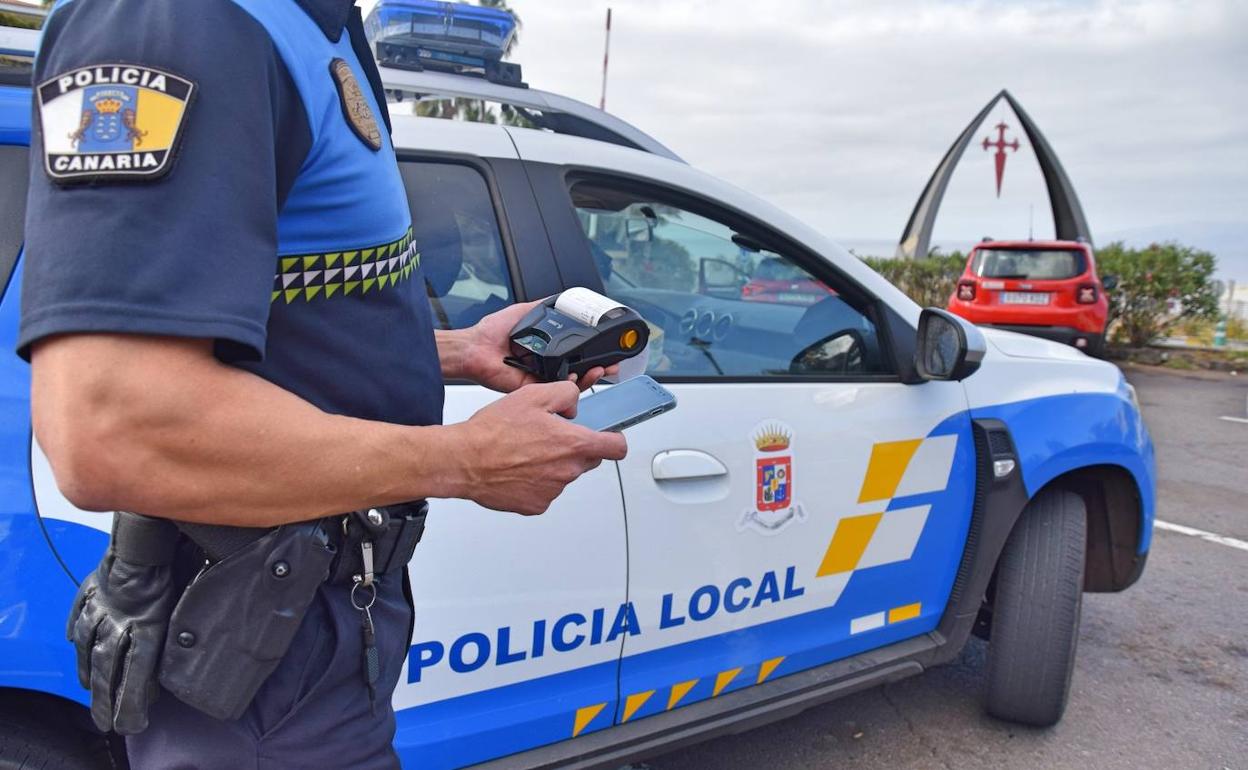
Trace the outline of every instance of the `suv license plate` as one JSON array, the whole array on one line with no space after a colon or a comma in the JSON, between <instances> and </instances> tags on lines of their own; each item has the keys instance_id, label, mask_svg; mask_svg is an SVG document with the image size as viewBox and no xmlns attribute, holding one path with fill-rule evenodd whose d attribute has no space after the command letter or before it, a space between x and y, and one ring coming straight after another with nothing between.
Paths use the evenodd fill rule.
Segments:
<instances>
[{"instance_id":1,"label":"suv license plate","mask_svg":"<svg viewBox=\"0 0 1248 770\"><path fill-rule=\"evenodd\" d=\"M1002 304L1046 305L1050 303L1050 293L1044 292L1002 292L1000 296Z\"/></svg>"}]
</instances>

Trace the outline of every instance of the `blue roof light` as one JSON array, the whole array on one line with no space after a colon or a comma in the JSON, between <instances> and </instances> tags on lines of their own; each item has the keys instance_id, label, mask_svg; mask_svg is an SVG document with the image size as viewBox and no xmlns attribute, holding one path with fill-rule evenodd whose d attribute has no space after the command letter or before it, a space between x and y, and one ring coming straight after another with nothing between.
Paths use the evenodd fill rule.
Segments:
<instances>
[{"instance_id":1,"label":"blue roof light","mask_svg":"<svg viewBox=\"0 0 1248 770\"><path fill-rule=\"evenodd\" d=\"M427 0L381 0L369 15L365 23L366 36L373 43L378 61L386 66L417 70L432 69L480 76L499 83L522 85L520 65L500 61L516 32L516 21L508 11L465 4Z\"/></svg>"}]
</instances>

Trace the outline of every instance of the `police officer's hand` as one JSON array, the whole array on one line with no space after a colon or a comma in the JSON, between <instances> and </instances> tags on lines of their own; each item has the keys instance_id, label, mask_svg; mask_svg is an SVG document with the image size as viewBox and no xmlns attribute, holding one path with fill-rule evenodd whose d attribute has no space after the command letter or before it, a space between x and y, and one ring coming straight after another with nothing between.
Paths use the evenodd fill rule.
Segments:
<instances>
[{"instance_id":1,"label":"police officer's hand","mask_svg":"<svg viewBox=\"0 0 1248 770\"><path fill-rule=\"evenodd\" d=\"M78 677L81 685L91 691L91 716L98 729L126 735L143 731L148 726L148 711L160 691L156 671L165 640L169 616L178 595L170 566L166 564L137 564L120 558L111 548L94 572L82 582L68 620L67 637L76 647ZM120 512L117 516L136 516Z\"/></svg>"},{"instance_id":2,"label":"police officer's hand","mask_svg":"<svg viewBox=\"0 0 1248 770\"><path fill-rule=\"evenodd\" d=\"M511 353L509 344L511 331L523 316L539 304L541 300L532 302L514 304L485 317L474 326L464 331L467 342L464 352L463 371L468 378L486 387L501 392L510 393L526 385L538 382L531 374L505 364L502 359ZM587 389L604 376L618 372L618 366L607 368L595 367L580 378L571 378L581 390Z\"/></svg>"},{"instance_id":3,"label":"police officer's hand","mask_svg":"<svg viewBox=\"0 0 1248 770\"><path fill-rule=\"evenodd\" d=\"M466 434L466 455L467 497L485 507L528 515L542 514L567 485L605 460L622 460L628 451L625 439L621 433L597 432L571 422L558 415L575 416L579 390L572 382L527 385L482 409L460 427Z\"/></svg>"}]
</instances>

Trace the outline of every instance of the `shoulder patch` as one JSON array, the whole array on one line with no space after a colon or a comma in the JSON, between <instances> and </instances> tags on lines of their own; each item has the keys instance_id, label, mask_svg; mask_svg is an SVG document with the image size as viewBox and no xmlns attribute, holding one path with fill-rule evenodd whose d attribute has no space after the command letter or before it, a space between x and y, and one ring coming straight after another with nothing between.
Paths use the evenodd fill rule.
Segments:
<instances>
[{"instance_id":1,"label":"shoulder patch","mask_svg":"<svg viewBox=\"0 0 1248 770\"><path fill-rule=\"evenodd\" d=\"M381 134L370 106L348 62L340 58L335 58L330 65L330 70L338 91L344 115L355 134L372 150L379 151L382 146Z\"/></svg>"},{"instance_id":2,"label":"shoulder patch","mask_svg":"<svg viewBox=\"0 0 1248 770\"><path fill-rule=\"evenodd\" d=\"M53 181L64 183L100 180L151 180L161 177L170 170L195 84L190 81L156 68L119 63L94 65L71 70L38 85L37 93L46 172Z\"/></svg>"}]
</instances>

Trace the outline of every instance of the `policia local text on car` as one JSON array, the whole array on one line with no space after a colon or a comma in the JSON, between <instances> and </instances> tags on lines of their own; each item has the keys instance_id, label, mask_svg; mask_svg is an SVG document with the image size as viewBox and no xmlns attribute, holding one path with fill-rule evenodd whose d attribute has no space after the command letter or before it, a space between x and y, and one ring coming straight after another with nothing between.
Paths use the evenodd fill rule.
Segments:
<instances>
[{"instance_id":1,"label":"policia local text on car","mask_svg":"<svg viewBox=\"0 0 1248 770\"><path fill-rule=\"evenodd\" d=\"M464 497L494 509L539 514L577 476L627 451L621 435L591 432L557 416L574 411L579 391L604 373L598 366L574 383L537 383L531 374L504 364L511 329L536 303L510 307L462 331L435 331L426 297L424 273L390 139L384 95L352 0L61 0L50 13L36 65L35 120L19 352L31 359L33 425L63 492L78 508L142 512L116 515L111 548L79 592L69 626L97 726L125 734L133 767L394 767L392 693L408 642L412 615L403 568L422 531L426 497ZM443 377L472 380L508 394L462 424L442 427Z\"/></svg>"}]
</instances>

